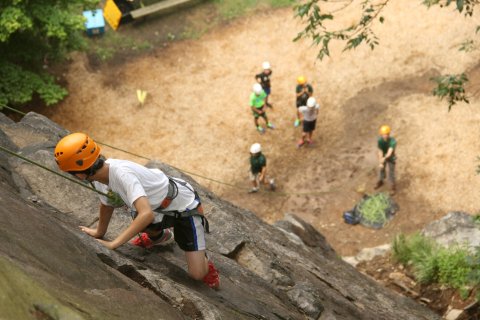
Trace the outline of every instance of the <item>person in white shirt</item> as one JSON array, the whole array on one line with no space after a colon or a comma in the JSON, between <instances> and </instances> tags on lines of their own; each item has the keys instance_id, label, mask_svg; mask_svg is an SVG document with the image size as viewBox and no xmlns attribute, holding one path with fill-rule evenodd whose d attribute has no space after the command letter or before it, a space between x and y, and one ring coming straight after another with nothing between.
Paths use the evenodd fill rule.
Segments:
<instances>
[{"instance_id":1,"label":"person in white shirt","mask_svg":"<svg viewBox=\"0 0 480 320\"><path fill-rule=\"evenodd\" d=\"M144 232L131 243L138 246L149 247L160 244L164 244L173 238L173 232L168 228L173 228L175 240L181 249L185 251L189 276L196 280L203 280L210 288L219 288L219 279L218 272L212 262L206 257L205 234L208 229L208 222L204 216L200 200L192 186L183 180L169 177L158 169L150 169L136 163L127 160L105 159L100 153L100 146L84 133L73 133L61 139L55 149L55 159L60 169L73 175L79 179L88 181L100 192L109 196L100 195L100 208L98 224L96 228L80 227L83 232L95 238L103 245L112 250L126 243L136 235ZM114 208L125 204L132 212L132 224L111 241L103 239L108 227Z\"/></svg>"},{"instance_id":2,"label":"person in white shirt","mask_svg":"<svg viewBox=\"0 0 480 320\"><path fill-rule=\"evenodd\" d=\"M296 146L301 147L306 143L311 144L313 143L312 139L313 131L315 130L317 117L318 115L319 105L314 97L310 97L307 101L307 105L299 107L298 110L303 116L303 129L302 136Z\"/></svg>"}]
</instances>

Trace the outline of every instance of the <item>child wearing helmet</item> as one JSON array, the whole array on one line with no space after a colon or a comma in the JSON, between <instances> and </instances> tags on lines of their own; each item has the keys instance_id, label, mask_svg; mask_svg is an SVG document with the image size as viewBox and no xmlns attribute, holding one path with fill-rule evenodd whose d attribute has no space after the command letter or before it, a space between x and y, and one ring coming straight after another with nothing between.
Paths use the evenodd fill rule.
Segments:
<instances>
[{"instance_id":1,"label":"child wearing helmet","mask_svg":"<svg viewBox=\"0 0 480 320\"><path fill-rule=\"evenodd\" d=\"M377 144L378 149L379 169L379 179L375 185L374 189L379 189L383 184L386 177L386 167L389 166L389 178L391 185L391 194L394 195L396 191L395 167L396 163L396 159L395 150L397 145L397 141L394 137L390 136L391 132L391 128L387 125L383 125L379 131L380 136L379 136Z\"/></svg>"},{"instance_id":2,"label":"child wearing helmet","mask_svg":"<svg viewBox=\"0 0 480 320\"><path fill-rule=\"evenodd\" d=\"M312 138L313 132L316 127L316 123L319 107L319 105L314 97L310 97L307 101L306 106L302 106L298 108L298 111L303 114L303 129L302 136L297 145L299 147L303 146L305 143L312 144Z\"/></svg>"},{"instance_id":3,"label":"child wearing helmet","mask_svg":"<svg viewBox=\"0 0 480 320\"><path fill-rule=\"evenodd\" d=\"M296 106L297 110L296 117L294 124L295 127L298 127L300 125L300 121L301 115L298 109L299 107L304 106L306 105L308 98L312 96L313 92L313 88L309 83L308 85L307 80L305 76L300 76L297 78L296 95Z\"/></svg>"},{"instance_id":4,"label":"child wearing helmet","mask_svg":"<svg viewBox=\"0 0 480 320\"><path fill-rule=\"evenodd\" d=\"M133 241L134 245L145 247L166 243L173 238L173 234L168 228L173 228L175 235L175 240L181 249L185 251L189 276L196 280L203 280L210 288L219 288L218 272L212 262L207 259L205 252L205 232L208 232L208 222L204 217L200 199L190 184L180 179L169 177L158 169L150 169L131 161L114 159L106 159L100 155L101 149L89 136L83 133L73 133L61 139L55 149L55 159L60 169L73 175L80 180L90 182L94 188L103 193L99 194L100 202L99 219L96 228L79 226L83 232L95 238L104 246L113 250L129 241L137 234L144 232ZM132 224L111 241L103 239L115 207L126 205L132 213Z\"/></svg>"},{"instance_id":5,"label":"child wearing helmet","mask_svg":"<svg viewBox=\"0 0 480 320\"><path fill-rule=\"evenodd\" d=\"M250 148L250 180L252 181L253 187L248 193L255 193L259 191L260 184L270 185L270 190L274 191L276 187L274 179L266 179L267 168L266 163L266 159L262 152L260 143L253 143Z\"/></svg>"},{"instance_id":6,"label":"child wearing helmet","mask_svg":"<svg viewBox=\"0 0 480 320\"><path fill-rule=\"evenodd\" d=\"M253 91L250 96L250 107L252 111L254 118L254 122L257 129L262 135L266 131L258 122L259 117L265 118L264 119L268 128L274 129L273 123L269 122L268 118L264 109L267 95L259 83L255 83L253 86Z\"/></svg>"},{"instance_id":7,"label":"child wearing helmet","mask_svg":"<svg viewBox=\"0 0 480 320\"><path fill-rule=\"evenodd\" d=\"M272 108L272 106L268 101L269 96L271 92L271 87L270 78L272 74L271 66L269 62L267 61L266 61L262 63L262 67L263 69L261 73L255 75L255 78L258 83L261 84L262 88L266 94L265 102L266 106Z\"/></svg>"}]
</instances>

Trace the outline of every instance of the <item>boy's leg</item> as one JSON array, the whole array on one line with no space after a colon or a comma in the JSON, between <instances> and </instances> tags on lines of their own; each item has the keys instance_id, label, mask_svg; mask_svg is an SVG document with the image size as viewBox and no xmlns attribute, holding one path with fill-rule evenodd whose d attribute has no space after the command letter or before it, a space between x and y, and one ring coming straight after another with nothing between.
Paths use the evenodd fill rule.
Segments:
<instances>
[{"instance_id":1,"label":"boy's leg","mask_svg":"<svg viewBox=\"0 0 480 320\"><path fill-rule=\"evenodd\" d=\"M391 183L391 188L392 194L394 194L396 190L396 185L395 168L395 162L392 162L388 161L389 171L389 179Z\"/></svg>"},{"instance_id":2,"label":"boy's leg","mask_svg":"<svg viewBox=\"0 0 480 320\"><path fill-rule=\"evenodd\" d=\"M188 268L188 273L190 277L196 280L201 280L207 275L208 271L208 261L205 254L205 249L200 251L186 251L185 254L186 259Z\"/></svg>"}]
</instances>

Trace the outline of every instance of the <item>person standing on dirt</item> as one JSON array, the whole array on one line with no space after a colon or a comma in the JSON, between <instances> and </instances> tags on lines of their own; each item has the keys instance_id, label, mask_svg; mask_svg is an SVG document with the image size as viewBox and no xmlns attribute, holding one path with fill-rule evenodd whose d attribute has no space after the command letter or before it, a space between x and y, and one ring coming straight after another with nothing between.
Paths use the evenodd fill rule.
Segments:
<instances>
[{"instance_id":1,"label":"person standing on dirt","mask_svg":"<svg viewBox=\"0 0 480 320\"><path fill-rule=\"evenodd\" d=\"M271 89L270 76L272 75L271 64L267 61L266 61L262 63L262 65L263 71L255 76L256 81L261 84L262 88L266 94L267 96L265 99L265 103L267 107L271 108L273 107L268 101L269 95L270 97Z\"/></svg>"},{"instance_id":2,"label":"person standing on dirt","mask_svg":"<svg viewBox=\"0 0 480 320\"><path fill-rule=\"evenodd\" d=\"M395 171L396 158L395 151L397 144L396 138L390 136L391 128L387 125L382 125L379 131L380 136L377 143L378 147L379 171L379 180L373 189L379 189L383 184L386 177L386 167L388 166L389 170L388 174L391 185L391 195L395 194L396 190Z\"/></svg>"},{"instance_id":3,"label":"person standing on dirt","mask_svg":"<svg viewBox=\"0 0 480 320\"><path fill-rule=\"evenodd\" d=\"M267 170L267 166L266 159L262 152L260 143L253 143L250 148L250 180L252 181L253 187L248 193L255 193L259 191L260 184L269 185L270 190L274 191L276 187L274 179L266 179Z\"/></svg>"},{"instance_id":4,"label":"person standing on dirt","mask_svg":"<svg viewBox=\"0 0 480 320\"><path fill-rule=\"evenodd\" d=\"M297 107L296 118L294 124L295 128L299 126L301 121L301 114L298 109L299 108L306 105L308 99L312 96L313 92L313 88L309 83L308 85L307 80L305 76L300 76L297 78L296 95L296 109Z\"/></svg>"},{"instance_id":5,"label":"person standing on dirt","mask_svg":"<svg viewBox=\"0 0 480 320\"><path fill-rule=\"evenodd\" d=\"M318 112L320 106L319 105L314 97L310 97L307 101L306 106L302 106L298 108L298 111L303 114L303 129L302 136L297 145L300 149L306 142L309 146L313 143L312 138L312 134L316 127L316 123Z\"/></svg>"},{"instance_id":6,"label":"person standing on dirt","mask_svg":"<svg viewBox=\"0 0 480 320\"><path fill-rule=\"evenodd\" d=\"M258 122L258 118L261 117L265 120L267 127L271 129L274 129L273 123L269 122L268 118L264 109L265 107L265 103L267 95L258 82L253 85L253 91L250 96L250 107L252 111L254 118L254 122L257 129L262 135L266 131Z\"/></svg>"},{"instance_id":7,"label":"person standing on dirt","mask_svg":"<svg viewBox=\"0 0 480 320\"><path fill-rule=\"evenodd\" d=\"M87 135L83 133L73 133L62 138L56 146L54 155L58 166L62 171L67 172L79 179L88 182L97 190L109 196L99 194L100 206L98 224L96 228L91 228L80 226L81 231L97 239L98 242L109 249L113 250L126 243L136 235L142 232L131 244L147 248L157 245L161 245L173 239L173 233L167 229L173 227L176 242L185 253L189 276L196 280L201 280L211 288L217 289L220 283L218 272L213 263L206 256L205 234L208 230L208 222L204 216L202 206L198 195L191 185L183 180L170 177L158 169L150 169L128 160L106 159L100 154L101 150L99 145ZM133 222L112 241L102 239L106 232L115 207L118 207L118 203L126 205L131 211Z\"/></svg>"}]
</instances>

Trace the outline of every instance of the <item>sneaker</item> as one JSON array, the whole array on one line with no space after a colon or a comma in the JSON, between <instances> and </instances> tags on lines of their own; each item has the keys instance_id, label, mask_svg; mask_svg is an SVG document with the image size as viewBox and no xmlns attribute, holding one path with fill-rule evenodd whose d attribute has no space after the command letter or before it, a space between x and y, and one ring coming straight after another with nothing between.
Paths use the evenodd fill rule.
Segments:
<instances>
[{"instance_id":1,"label":"sneaker","mask_svg":"<svg viewBox=\"0 0 480 320\"><path fill-rule=\"evenodd\" d=\"M161 245L162 246L167 245L173 242L174 240L174 234L172 230L168 228L163 230L163 234L157 239L151 239L148 235L147 233L141 233L139 237L135 238L132 242L133 245L145 248L150 248L157 245Z\"/></svg>"},{"instance_id":2,"label":"sneaker","mask_svg":"<svg viewBox=\"0 0 480 320\"><path fill-rule=\"evenodd\" d=\"M270 189L271 191L275 191L276 190L276 186L275 181L274 179L270 179L269 181Z\"/></svg>"},{"instance_id":3,"label":"sneaker","mask_svg":"<svg viewBox=\"0 0 480 320\"><path fill-rule=\"evenodd\" d=\"M254 193L258 192L259 189L255 187L251 189L250 189L248 193Z\"/></svg>"},{"instance_id":4,"label":"sneaker","mask_svg":"<svg viewBox=\"0 0 480 320\"><path fill-rule=\"evenodd\" d=\"M208 274L203 278L203 282L208 286L213 289L217 290L218 289L220 284L219 273L217 269L215 267L212 261L208 261Z\"/></svg>"},{"instance_id":5,"label":"sneaker","mask_svg":"<svg viewBox=\"0 0 480 320\"><path fill-rule=\"evenodd\" d=\"M375 190L379 189L382 185L383 187L383 181L381 180L380 179L374 187Z\"/></svg>"},{"instance_id":6,"label":"sneaker","mask_svg":"<svg viewBox=\"0 0 480 320\"><path fill-rule=\"evenodd\" d=\"M265 131L265 130L262 126L258 126L257 129L262 135Z\"/></svg>"},{"instance_id":7,"label":"sneaker","mask_svg":"<svg viewBox=\"0 0 480 320\"><path fill-rule=\"evenodd\" d=\"M311 139L307 139L307 141L306 141L308 145L312 145L313 144L313 140Z\"/></svg>"},{"instance_id":8,"label":"sneaker","mask_svg":"<svg viewBox=\"0 0 480 320\"><path fill-rule=\"evenodd\" d=\"M305 143L306 142L302 139L301 138L297 144L298 149L299 148L303 146Z\"/></svg>"},{"instance_id":9,"label":"sneaker","mask_svg":"<svg viewBox=\"0 0 480 320\"><path fill-rule=\"evenodd\" d=\"M294 123L294 127L298 127L300 124L300 120L301 119L297 118Z\"/></svg>"},{"instance_id":10,"label":"sneaker","mask_svg":"<svg viewBox=\"0 0 480 320\"><path fill-rule=\"evenodd\" d=\"M267 125L268 128L273 129L276 127L270 122L268 122Z\"/></svg>"}]
</instances>

